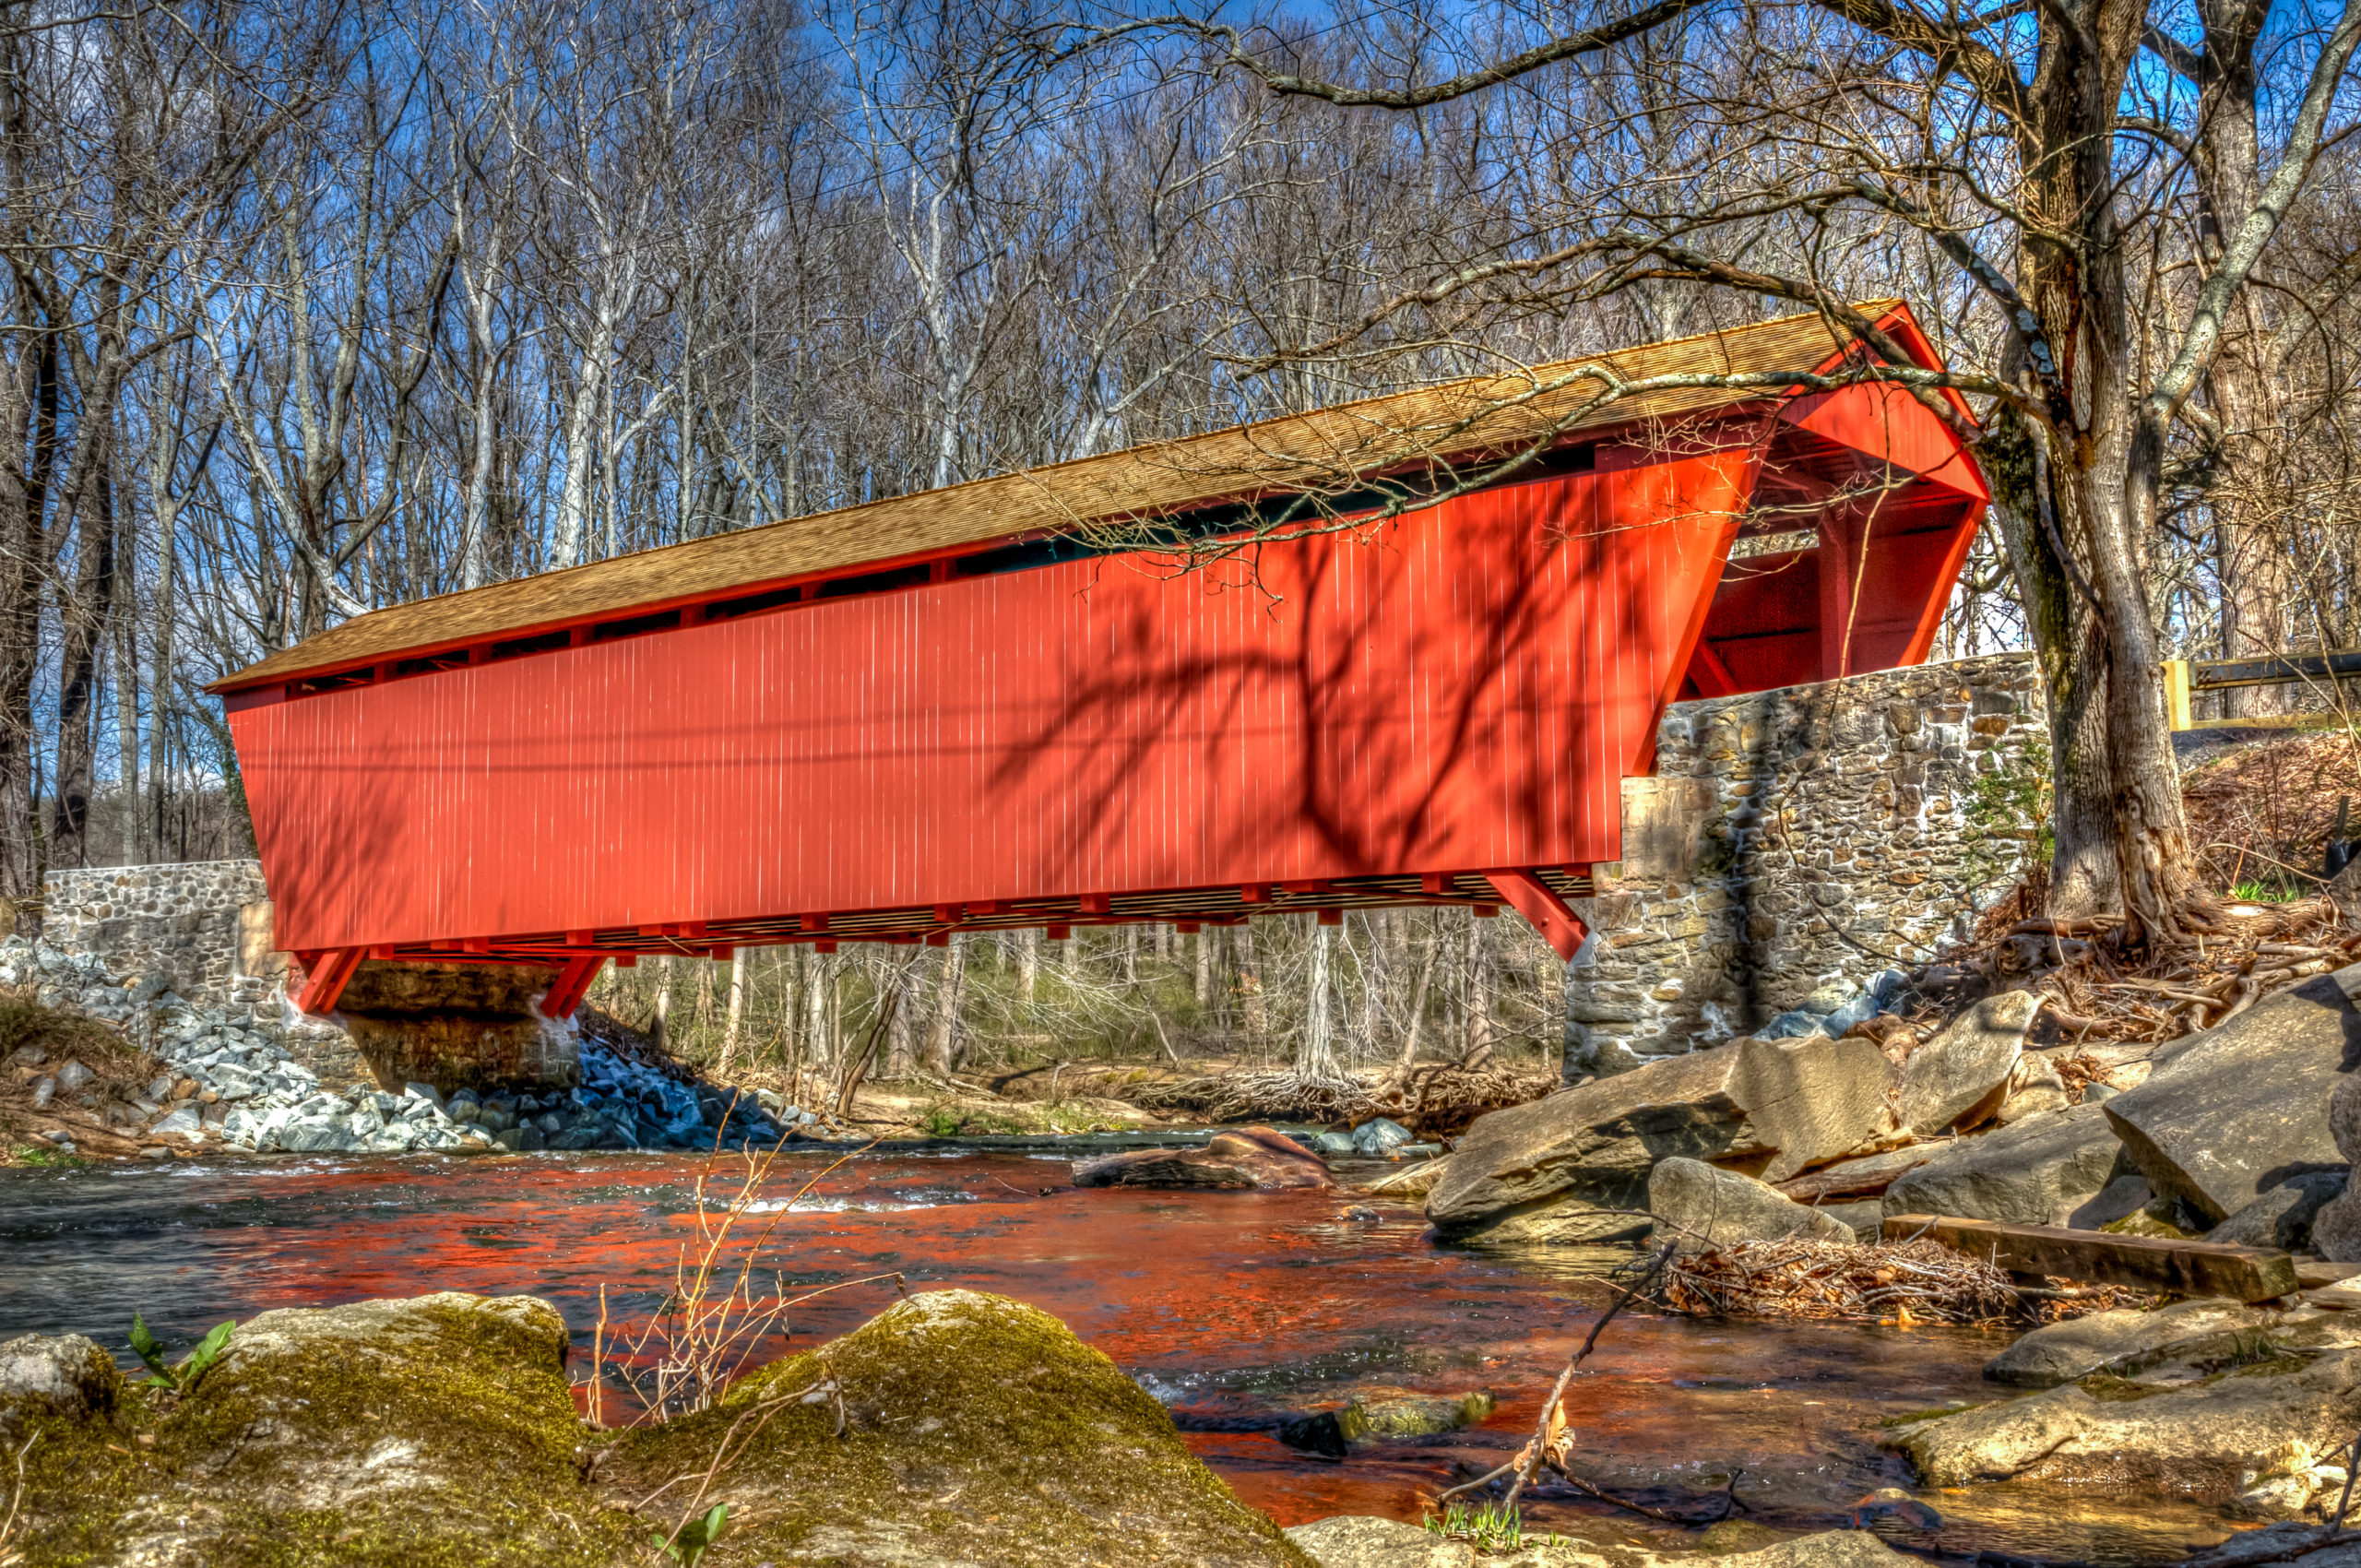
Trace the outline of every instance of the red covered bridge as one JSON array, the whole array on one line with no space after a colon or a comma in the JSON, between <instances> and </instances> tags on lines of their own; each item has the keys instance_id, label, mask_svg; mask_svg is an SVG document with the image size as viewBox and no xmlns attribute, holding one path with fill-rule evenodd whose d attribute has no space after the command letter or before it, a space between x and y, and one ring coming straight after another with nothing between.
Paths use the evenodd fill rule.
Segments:
<instances>
[{"instance_id":1,"label":"red covered bridge","mask_svg":"<svg viewBox=\"0 0 2361 1568\"><path fill-rule=\"evenodd\" d=\"M1845 352L1818 316L1800 316L916 494L396 607L356 618L221 681L281 940L305 965L303 1007L326 1011L361 959L534 961L561 967L544 1007L569 1013L603 960L760 944L943 943L953 931L1151 921L1235 925L1256 912L1391 905L1513 905L1571 956L1593 864L1619 860L1620 780L1648 771L1658 714L1675 697L1759 690L1923 659L1988 493L1952 426L1906 393L1869 383L1821 394L1689 385L1600 402L1600 366L1630 380L1838 368ZM1334 531L1384 484L1433 484L1544 438L1547 455L1499 482L1395 517ZM1213 568L1179 571L1170 540L1232 539L1267 533ZM1872 307L1922 364L1936 361L1904 309ZM1315 485L1330 498L1304 529L1270 521Z\"/></svg>"}]
</instances>

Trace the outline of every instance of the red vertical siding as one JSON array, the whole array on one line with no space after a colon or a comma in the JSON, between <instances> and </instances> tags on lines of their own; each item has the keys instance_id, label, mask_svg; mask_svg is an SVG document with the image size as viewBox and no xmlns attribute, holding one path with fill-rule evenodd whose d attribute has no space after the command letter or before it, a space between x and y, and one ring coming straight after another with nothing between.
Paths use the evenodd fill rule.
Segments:
<instances>
[{"instance_id":1,"label":"red vertical siding","mask_svg":"<svg viewBox=\"0 0 2361 1568\"><path fill-rule=\"evenodd\" d=\"M849 600L243 708L231 718L285 945L303 949L966 901L1513 865L1584 863L1618 858L1619 779L1645 764L1660 704L1679 671L1750 479L1743 451L1728 451L1537 481L1463 498L1375 530L1266 545L1214 572L1176 576L1147 557L1116 556Z\"/></svg>"}]
</instances>

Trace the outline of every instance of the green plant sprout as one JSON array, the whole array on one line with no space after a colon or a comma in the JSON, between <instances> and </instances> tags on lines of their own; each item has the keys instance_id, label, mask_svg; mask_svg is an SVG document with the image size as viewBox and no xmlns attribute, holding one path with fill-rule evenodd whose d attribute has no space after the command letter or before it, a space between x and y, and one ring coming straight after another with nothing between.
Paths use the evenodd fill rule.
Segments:
<instances>
[{"instance_id":1,"label":"green plant sprout","mask_svg":"<svg viewBox=\"0 0 2361 1568\"><path fill-rule=\"evenodd\" d=\"M188 1357L176 1366L167 1363L161 1348L136 1313L129 1334L129 1345L149 1370L148 1385L185 1396L223 1354L235 1325L233 1321L222 1323L207 1334Z\"/></svg>"},{"instance_id":2,"label":"green plant sprout","mask_svg":"<svg viewBox=\"0 0 2361 1568\"><path fill-rule=\"evenodd\" d=\"M1485 1550L1519 1550L1525 1541L1520 1511L1513 1506L1501 1510L1488 1504L1472 1509L1459 1502L1449 1503L1441 1520L1428 1515L1424 1525L1429 1533L1446 1538L1465 1540ZM1553 1545L1557 1538L1553 1531L1549 1540Z\"/></svg>"},{"instance_id":3,"label":"green plant sprout","mask_svg":"<svg viewBox=\"0 0 2361 1568\"><path fill-rule=\"evenodd\" d=\"M694 1568L708 1550L722 1538L727 1526L728 1503L718 1503L702 1516L684 1521L669 1538L660 1532L651 1531L651 1541L684 1568Z\"/></svg>"}]
</instances>

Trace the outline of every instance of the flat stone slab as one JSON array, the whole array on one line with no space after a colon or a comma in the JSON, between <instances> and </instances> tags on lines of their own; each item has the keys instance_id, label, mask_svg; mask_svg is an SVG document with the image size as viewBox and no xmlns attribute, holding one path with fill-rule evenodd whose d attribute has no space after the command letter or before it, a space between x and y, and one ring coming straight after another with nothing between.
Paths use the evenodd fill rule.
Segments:
<instances>
[{"instance_id":1,"label":"flat stone slab","mask_svg":"<svg viewBox=\"0 0 2361 1568\"><path fill-rule=\"evenodd\" d=\"M1930 1213L2013 1224L2060 1225L2083 1222L2076 1217L2120 1173L2121 1147L2101 1107L2075 1107L2064 1111L2035 1115L2011 1126L1936 1146L1935 1158L1896 1177L1881 1199L1886 1213Z\"/></svg>"},{"instance_id":2,"label":"flat stone slab","mask_svg":"<svg viewBox=\"0 0 2361 1568\"><path fill-rule=\"evenodd\" d=\"M2068 1485L2100 1483L2212 1503L2226 1502L2249 1483L2242 1479L2293 1443L2321 1455L2348 1444L2361 1419L2361 1349L2328 1353L2308 1360L2269 1362L2225 1371L2197 1382L2132 1396L2100 1397L2079 1383L1905 1426L1885 1441L1907 1455L1927 1485L1952 1486L2020 1478Z\"/></svg>"},{"instance_id":3,"label":"flat stone slab","mask_svg":"<svg viewBox=\"0 0 2361 1568\"><path fill-rule=\"evenodd\" d=\"M2011 1226L1942 1216L1889 1214L1882 1222L1885 1239L1897 1241L1922 1235L1960 1252L1988 1260L2011 1274L2057 1277L2168 1291L2191 1297L2218 1296L2242 1301L2261 1301L2296 1294L2298 1287L2294 1262L2286 1253L2263 1250L2047 1227Z\"/></svg>"},{"instance_id":4,"label":"flat stone slab","mask_svg":"<svg viewBox=\"0 0 2361 1568\"><path fill-rule=\"evenodd\" d=\"M2180 1339L2216 1329L2257 1326L2272 1321L2272 1313L2224 1298L2200 1298L2153 1310L2118 1309L2058 1322L2032 1330L1984 1365L1983 1375L1991 1381L2017 1386L2046 1388L2078 1380L2110 1361L2153 1350Z\"/></svg>"},{"instance_id":5,"label":"flat stone slab","mask_svg":"<svg viewBox=\"0 0 2361 1568\"><path fill-rule=\"evenodd\" d=\"M1913 1145L1827 1166L1788 1179L1771 1182L1780 1193L1798 1202L1880 1196L1899 1177L1943 1155L1952 1146L1940 1141Z\"/></svg>"},{"instance_id":6,"label":"flat stone slab","mask_svg":"<svg viewBox=\"0 0 2361 1568\"><path fill-rule=\"evenodd\" d=\"M1565 1212L1570 1203L1587 1207L1642 1207L1650 1174L1665 1158L1743 1160L1767 1155L1766 1174L1783 1177L1859 1146L1890 1122L1885 1101L1893 1071L1871 1041L1816 1037L1791 1040L1743 1039L1711 1050L1667 1059L1478 1118L1460 1142L1429 1195L1428 1218L1447 1234L1492 1233L1544 1210Z\"/></svg>"},{"instance_id":7,"label":"flat stone slab","mask_svg":"<svg viewBox=\"0 0 2361 1568\"><path fill-rule=\"evenodd\" d=\"M2274 992L2227 1023L2159 1051L2156 1068L2147 1082L2108 1100L2102 1106L2131 1160L2160 1194L2175 1198L2216 1225L2292 1175L2347 1163L2333 1136L2330 1111L2332 1094L2361 1063L2361 964Z\"/></svg>"},{"instance_id":8,"label":"flat stone slab","mask_svg":"<svg viewBox=\"0 0 2361 1568\"><path fill-rule=\"evenodd\" d=\"M2022 1053L2024 1039L2042 1001L2031 992L2011 992L1981 1000L1912 1053L1902 1068L1895 1111L1902 1123L1923 1135L1940 1134L1975 1112L1995 1110Z\"/></svg>"}]
</instances>

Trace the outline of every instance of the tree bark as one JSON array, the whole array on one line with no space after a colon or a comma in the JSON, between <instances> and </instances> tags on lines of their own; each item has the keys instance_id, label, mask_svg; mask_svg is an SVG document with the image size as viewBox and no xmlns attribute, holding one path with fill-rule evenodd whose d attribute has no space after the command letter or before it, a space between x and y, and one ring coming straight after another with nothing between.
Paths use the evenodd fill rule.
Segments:
<instances>
[{"instance_id":1,"label":"tree bark","mask_svg":"<svg viewBox=\"0 0 2361 1568\"><path fill-rule=\"evenodd\" d=\"M2049 909L2061 916L2086 916L2113 911L2120 906L2106 739L2106 641L2076 581L2077 569L2058 550L2054 505L2038 488L2047 479L2035 443L2041 438L2011 410L1998 412L1979 455L1994 493L1993 515L2014 576L2043 681L2050 719Z\"/></svg>"},{"instance_id":2,"label":"tree bark","mask_svg":"<svg viewBox=\"0 0 2361 1568\"><path fill-rule=\"evenodd\" d=\"M716 1071L716 1076L727 1078L739 1042L744 1001L746 971L746 949L741 947L733 950L728 988L726 1021L722 1047Z\"/></svg>"},{"instance_id":3,"label":"tree bark","mask_svg":"<svg viewBox=\"0 0 2361 1568\"><path fill-rule=\"evenodd\" d=\"M946 1076L955 1070L958 1020L967 950L961 936L955 932L949 938L937 980L928 1034L926 1065L936 1076Z\"/></svg>"}]
</instances>

